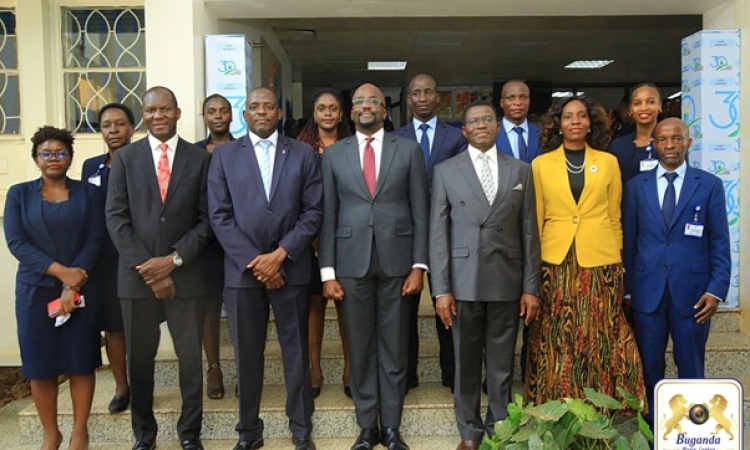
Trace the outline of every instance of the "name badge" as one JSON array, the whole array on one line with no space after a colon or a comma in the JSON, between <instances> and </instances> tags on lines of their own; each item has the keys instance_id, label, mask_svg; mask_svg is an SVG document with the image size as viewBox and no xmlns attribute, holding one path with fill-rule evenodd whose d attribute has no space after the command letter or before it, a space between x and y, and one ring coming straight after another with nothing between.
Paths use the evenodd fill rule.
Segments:
<instances>
[{"instance_id":1,"label":"name badge","mask_svg":"<svg viewBox=\"0 0 750 450\"><path fill-rule=\"evenodd\" d=\"M704 225L700 224L692 223L686 223L685 228L684 235L693 237L702 238L704 229Z\"/></svg>"},{"instance_id":2,"label":"name badge","mask_svg":"<svg viewBox=\"0 0 750 450\"><path fill-rule=\"evenodd\" d=\"M650 159L645 159L640 161L640 171L642 172L649 171L657 167L658 163L658 159L648 158Z\"/></svg>"},{"instance_id":3,"label":"name badge","mask_svg":"<svg viewBox=\"0 0 750 450\"><path fill-rule=\"evenodd\" d=\"M88 178L88 182L93 185L99 187L101 187L101 175L97 173L93 175Z\"/></svg>"}]
</instances>

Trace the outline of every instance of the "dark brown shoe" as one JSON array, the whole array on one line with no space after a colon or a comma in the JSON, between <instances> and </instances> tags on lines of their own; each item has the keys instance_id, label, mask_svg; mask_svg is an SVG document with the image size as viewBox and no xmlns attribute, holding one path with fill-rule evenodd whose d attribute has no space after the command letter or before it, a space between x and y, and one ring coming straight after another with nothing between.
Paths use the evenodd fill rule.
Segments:
<instances>
[{"instance_id":1,"label":"dark brown shoe","mask_svg":"<svg viewBox=\"0 0 750 450\"><path fill-rule=\"evenodd\" d=\"M474 440L461 440L461 441L457 447L456 450L477 450L479 446L479 442Z\"/></svg>"}]
</instances>

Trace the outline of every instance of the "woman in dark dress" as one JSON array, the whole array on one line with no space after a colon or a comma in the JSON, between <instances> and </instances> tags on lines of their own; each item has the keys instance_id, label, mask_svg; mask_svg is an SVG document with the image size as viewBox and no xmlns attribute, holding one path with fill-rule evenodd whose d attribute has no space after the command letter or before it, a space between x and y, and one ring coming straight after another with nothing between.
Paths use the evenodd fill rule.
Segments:
<instances>
[{"instance_id":1,"label":"woman in dark dress","mask_svg":"<svg viewBox=\"0 0 750 450\"><path fill-rule=\"evenodd\" d=\"M617 157L622 176L623 186L633 177L641 172L655 168L658 162L656 152L653 146L653 133L658 121L658 117L661 110L661 98L657 87L650 83L642 83L634 87L630 94L628 112L635 125L635 130L613 140L609 147L609 151Z\"/></svg>"},{"instance_id":2,"label":"woman in dark dress","mask_svg":"<svg viewBox=\"0 0 750 450\"><path fill-rule=\"evenodd\" d=\"M4 219L5 236L10 251L19 261L16 283L16 314L23 373L31 382L32 395L43 429L42 450L58 449L63 439L57 421L58 376L65 375L69 377L74 416L74 421L69 450L87 449L89 440L87 424L90 413L95 383L94 370L101 365L100 338L95 295L89 296L88 279L99 255L104 233L103 203L98 191L90 188L84 183L66 178L73 154L73 137L68 131L51 127L42 127L32 137L32 156L41 173L40 179L15 185L8 190ZM48 317L47 303L61 297L60 308L62 315L70 314L69 320L56 328L56 320ZM81 308L75 303L78 292L86 298Z\"/></svg>"},{"instance_id":3,"label":"woman in dark dress","mask_svg":"<svg viewBox=\"0 0 750 450\"><path fill-rule=\"evenodd\" d=\"M318 154L322 154L326 148L340 140L352 134L344 118L342 97L337 91L325 90L317 93L313 99L313 115L300 132L297 139L310 145ZM311 370L311 382L314 399L320 395L324 379L321 366L321 357L325 315L327 300L322 297L322 282L316 282L311 287L312 294L310 304L308 341ZM351 398L349 380L348 347L341 314L338 314L340 335L344 354L344 372L342 378L345 394Z\"/></svg>"},{"instance_id":4,"label":"woman in dark dress","mask_svg":"<svg viewBox=\"0 0 750 450\"><path fill-rule=\"evenodd\" d=\"M207 398L216 400L224 398L225 392L223 381L223 373L221 367L219 329L223 298L224 280L224 253L218 241L214 240L206 250L204 259L208 276L209 293L204 316L203 344L208 366L207 372L206 391ZM212 94L205 99L203 105L203 120L209 131L209 136L205 139L194 144L198 147L204 149L211 153L217 146L235 140L229 130L232 120L232 107L228 100L220 94Z\"/></svg>"},{"instance_id":5,"label":"woman in dark dress","mask_svg":"<svg viewBox=\"0 0 750 450\"><path fill-rule=\"evenodd\" d=\"M127 375L125 338L122 314L117 288L118 253L106 232L101 253L92 275L92 284L96 287L101 330L105 332L105 347L110 368L115 380L115 393L108 406L109 413L120 413L128 408L130 401L130 392ZM84 163L81 177L82 181L100 190L103 199L106 199L109 172L115 151L130 144L134 132L135 120L133 113L127 106L119 103L112 103L104 106L99 112L98 118L102 137L107 147L107 153L87 159Z\"/></svg>"}]
</instances>

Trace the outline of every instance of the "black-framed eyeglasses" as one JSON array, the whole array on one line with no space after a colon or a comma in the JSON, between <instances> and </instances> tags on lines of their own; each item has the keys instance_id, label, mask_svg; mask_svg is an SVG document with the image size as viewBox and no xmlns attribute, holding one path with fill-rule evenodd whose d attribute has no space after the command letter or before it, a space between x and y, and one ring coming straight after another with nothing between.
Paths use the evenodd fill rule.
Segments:
<instances>
[{"instance_id":1,"label":"black-framed eyeglasses","mask_svg":"<svg viewBox=\"0 0 750 450\"><path fill-rule=\"evenodd\" d=\"M68 151L59 151L55 152L42 152L38 153L38 157L43 160L48 161L54 158L57 160L63 160L70 157L71 153Z\"/></svg>"},{"instance_id":2,"label":"black-framed eyeglasses","mask_svg":"<svg viewBox=\"0 0 750 450\"><path fill-rule=\"evenodd\" d=\"M354 106L362 106L366 103L373 107L383 106L384 102L380 98L376 97L371 97L367 98L363 97L355 97L352 101Z\"/></svg>"},{"instance_id":3,"label":"black-framed eyeglasses","mask_svg":"<svg viewBox=\"0 0 750 450\"><path fill-rule=\"evenodd\" d=\"M480 122L486 125L488 125L493 122L497 122L497 118L493 116L485 116L483 117L473 117L469 119L466 121L466 125L473 128L474 127L478 126Z\"/></svg>"}]
</instances>

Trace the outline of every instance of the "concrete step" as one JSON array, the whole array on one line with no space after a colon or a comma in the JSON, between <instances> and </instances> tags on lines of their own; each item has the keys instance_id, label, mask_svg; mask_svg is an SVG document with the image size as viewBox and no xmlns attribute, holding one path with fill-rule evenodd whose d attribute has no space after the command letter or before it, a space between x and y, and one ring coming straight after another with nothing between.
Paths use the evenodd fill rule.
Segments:
<instances>
[{"instance_id":1,"label":"concrete step","mask_svg":"<svg viewBox=\"0 0 750 450\"><path fill-rule=\"evenodd\" d=\"M735 332L712 331L709 336L706 352L706 374L710 377L735 377L739 375L750 375L750 336ZM439 382L441 375L439 364L439 345L436 337L422 337L420 340L418 374L421 382ZM344 363L340 340L324 340L322 350L321 365L326 383L337 383L341 381ZM281 350L277 341L268 341L266 347L265 380L266 384L284 384ZM172 351L161 351L157 357L156 382L158 386L177 386L177 359ZM225 343L220 349L225 385L229 390L236 379L233 347ZM516 380L520 380L520 357L521 341L520 336L516 344L516 352L514 376ZM671 342L667 350L667 375L674 378L677 374L671 354Z\"/></svg>"}]
</instances>

